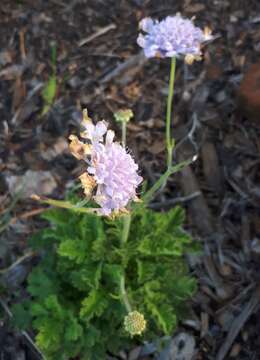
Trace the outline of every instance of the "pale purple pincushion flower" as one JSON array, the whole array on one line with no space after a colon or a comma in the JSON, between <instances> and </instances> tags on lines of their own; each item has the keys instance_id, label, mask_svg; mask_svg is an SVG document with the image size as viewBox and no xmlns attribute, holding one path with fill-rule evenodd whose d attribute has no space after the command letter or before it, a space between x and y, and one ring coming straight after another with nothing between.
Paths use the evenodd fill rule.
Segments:
<instances>
[{"instance_id":1,"label":"pale purple pincushion flower","mask_svg":"<svg viewBox=\"0 0 260 360\"><path fill-rule=\"evenodd\" d=\"M136 189L143 179L137 174L138 166L134 161L130 154L127 153L126 149L116 142L113 142L114 136L114 132L110 130L107 131L107 124L103 121L99 121L96 126L90 122L85 122L86 131L84 137L88 138L92 143L91 158L91 163L87 170L90 175L93 175L97 185L97 190L94 199L101 207L101 213L104 215L108 215L115 210L121 210L126 207L130 200L136 200ZM105 142L103 138L106 133Z\"/></svg>"},{"instance_id":2,"label":"pale purple pincushion flower","mask_svg":"<svg viewBox=\"0 0 260 360\"><path fill-rule=\"evenodd\" d=\"M183 55L190 55L199 56L201 52L200 50L201 44L211 38L210 33L206 31L205 33L199 28L195 26L191 20L185 19L178 14L174 16L167 16L164 20L160 21L149 18L144 18L140 23L140 29L148 34L139 34L137 42L144 50L145 56L149 58L157 56L162 57L177 57Z\"/></svg>"}]
</instances>

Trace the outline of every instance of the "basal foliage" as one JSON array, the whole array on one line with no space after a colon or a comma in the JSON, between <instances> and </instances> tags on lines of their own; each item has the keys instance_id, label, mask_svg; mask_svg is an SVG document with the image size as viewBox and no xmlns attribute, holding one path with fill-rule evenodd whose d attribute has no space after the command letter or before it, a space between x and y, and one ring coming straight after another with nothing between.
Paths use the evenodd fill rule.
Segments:
<instances>
[{"instance_id":1,"label":"basal foliage","mask_svg":"<svg viewBox=\"0 0 260 360\"><path fill-rule=\"evenodd\" d=\"M32 325L36 332L36 343L49 360L67 360L80 355L80 359L91 360L105 359L105 352L115 353L130 346L132 341L123 326L126 311L121 301L119 287L121 275L125 273L128 296L133 308L141 312L147 321L147 329L143 336L146 341L162 335L171 335L175 328L178 320L184 316L185 305L184 301L194 293L196 287L195 280L189 276L183 254L191 249L191 238L183 229L184 212L179 206L166 213L154 212L141 206L133 211L129 239L122 247L120 240L122 229L122 217L112 221L90 214L79 214L68 210L54 209L47 211L44 216L52 226L41 231L31 239L31 246L42 253L42 260L28 278L28 290L31 295L31 301L25 303L23 307L18 306L14 309L21 325L23 318L32 319Z\"/></svg>"}]
</instances>

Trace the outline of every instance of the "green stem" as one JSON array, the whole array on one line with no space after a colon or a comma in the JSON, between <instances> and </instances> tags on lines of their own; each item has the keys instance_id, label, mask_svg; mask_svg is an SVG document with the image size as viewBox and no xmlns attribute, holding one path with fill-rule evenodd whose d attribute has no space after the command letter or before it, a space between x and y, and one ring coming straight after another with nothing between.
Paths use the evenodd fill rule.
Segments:
<instances>
[{"instance_id":1,"label":"green stem","mask_svg":"<svg viewBox=\"0 0 260 360\"><path fill-rule=\"evenodd\" d=\"M123 274L120 279L120 288L121 298L128 313L132 311L131 305L130 305L126 290L125 285L125 277Z\"/></svg>"},{"instance_id":2,"label":"green stem","mask_svg":"<svg viewBox=\"0 0 260 360\"><path fill-rule=\"evenodd\" d=\"M68 201L51 199L49 198L41 198L37 195L32 195L31 197L32 199L40 202L41 203L50 205L55 207L67 209L80 213L96 213L98 209L94 208L89 208L81 207L80 205L84 204L83 203L82 201L81 204L73 204Z\"/></svg>"},{"instance_id":3,"label":"green stem","mask_svg":"<svg viewBox=\"0 0 260 360\"><path fill-rule=\"evenodd\" d=\"M125 286L125 274L124 272L121 276L120 281L120 290L121 298L124 304L127 311L127 312L131 312L131 307L127 294ZM128 214L124 216L123 225L122 235L121 240L121 246L125 246L123 245L127 242L129 234L131 222L131 216L132 215Z\"/></svg>"},{"instance_id":4,"label":"green stem","mask_svg":"<svg viewBox=\"0 0 260 360\"><path fill-rule=\"evenodd\" d=\"M155 183L145 194L142 199L144 203L145 204L149 203L152 199L154 194L165 184L169 176L181 170L185 167L193 162L193 159L185 161L182 162L182 163L172 166L169 167L164 174L162 174L158 180Z\"/></svg>"},{"instance_id":5,"label":"green stem","mask_svg":"<svg viewBox=\"0 0 260 360\"><path fill-rule=\"evenodd\" d=\"M132 215L128 214L124 216L123 228L121 242L122 245L126 243L129 235L131 220L131 216Z\"/></svg>"},{"instance_id":6,"label":"green stem","mask_svg":"<svg viewBox=\"0 0 260 360\"><path fill-rule=\"evenodd\" d=\"M172 107L174 92L175 71L176 65L176 58L172 56L171 61L170 78L169 83L169 87L167 103L166 122L166 138L167 158L167 166L168 170L171 167L172 163L172 153L174 145L171 135L171 119Z\"/></svg>"},{"instance_id":7,"label":"green stem","mask_svg":"<svg viewBox=\"0 0 260 360\"><path fill-rule=\"evenodd\" d=\"M126 121L123 121L122 124L122 142L124 148L126 145L126 129L127 125Z\"/></svg>"},{"instance_id":8,"label":"green stem","mask_svg":"<svg viewBox=\"0 0 260 360\"><path fill-rule=\"evenodd\" d=\"M127 294L125 284L125 272L122 273L120 280L120 290L121 298L123 302L128 313L131 312L131 307ZM126 242L127 242L129 234L131 222L131 216L132 215L128 214L124 216L123 223L123 227L121 241L121 246L123 247ZM126 121L122 121L122 143L124 148L126 145L126 131L127 129L126 124L127 126Z\"/></svg>"}]
</instances>

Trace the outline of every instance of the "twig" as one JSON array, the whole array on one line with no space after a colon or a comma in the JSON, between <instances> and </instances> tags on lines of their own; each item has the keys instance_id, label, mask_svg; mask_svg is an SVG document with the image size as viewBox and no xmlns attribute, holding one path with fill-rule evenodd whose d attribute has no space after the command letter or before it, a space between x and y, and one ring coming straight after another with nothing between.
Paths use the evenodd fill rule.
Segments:
<instances>
[{"instance_id":1,"label":"twig","mask_svg":"<svg viewBox=\"0 0 260 360\"><path fill-rule=\"evenodd\" d=\"M26 60L26 56L25 41L25 31L23 30L22 29L19 33L19 39L20 51L22 60L24 61Z\"/></svg>"},{"instance_id":2,"label":"twig","mask_svg":"<svg viewBox=\"0 0 260 360\"><path fill-rule=\"evenodd\" d=\"M175 206L176 204L183 203L190 201L199 196L201 196L201 191L197 191L189 195L185 196L178 197L174 199L171 199L159 202L155 202L150 204L149 207L153 209L158 209L168 207Z\"/></svg>"},{"instance_id":3,"label":"twig","mask_svg":"<svg viewBox=\"0 0 260 360\"><path fill-rule=\"evenodd\" d=\"M254 311L259 303L260 297L260 289L258 286L254 292L251 298L245 306L243 310L240 314L233 322L230 328L227 336L223 344L219 350L216 357L216 360L224 360L235 339L246 322L251 315Z\"/></svg>"},{"instance_id":4,"label":"twig","mask_svg":"<svg viewBox=\"0 0 260 360\"><path fill-rule=\"evenodd\" d=\"M33 348L40 357L41 355L41 359L43 360L46 360L45 356L43 354L31 338L29 334L25 331L21 331L22 334ZM7 304L0 298L0 304L10 319L14 318L13 317L13 315Z\"/></svg>"},{"instance_id":5,"label":"twig","mask_svg":"<svg viewBox=\"0 0 260 360\"><path fill-rule=\"evenodd\" d=\"M10 271L15 267L25 260L32 257L36 256L36 253L32 251L29 251L29 252L19 258L12 264L8 267L3 269L0 269L0 275L6 274L5 273Z\"/></svg>"},{"instance_id":6,"label":"twig","mask_svg":"<svg viewBox=\"0 0 260 360\"><path fill-rule=\"evenodd\" d=\"M58 5L65 8L67 7L67 4L66 4L59 0L51 0L49 1L56 5Z\"/></svg>"},{"instance_id":7,"label":"twig","mask_svg":"<svg viewBox=\"0 0 260 360\"><path fill-rule=\"evenodd\" d=\"M147 60L144 55L143 52L139 53L139 54L132 56L126 60L122 63L120 63L117 67L107 74L105 75L99 80L101 84L105 84L109 82L115 78L121 75L125 72L131 68L137 67L137 66L141 68Z\"/></svg>"},{"instance_id":8,"label":"twig","mask_svg":"<svg viewBox=\"0 0 260 360\"><path fill-rule=\"evenodd\" d=\"M194 139L194 136L195 132L201 125L199 121L196 113L193 113L192 118L192 124L191 128L187 134L178 142L174 149L174 156L176 159L177 155L177 150L182 146L180 145L184 144L187 139L190 141L193 146L195 150L195 152L196 156L199 150L199 147Z\"/></svg>"},{"instance_id":9,"label":"twig","mask_svg":"<svg viewBox=\"0 0 260 360\"><path fill-rule=\"evenodd\" d=\"M90 42L98 37L103 35L109 31L115 29L116 29L116 25L113 23L101 28L97 31L91 35L79 41L78 46L80 47Z\"/></svg>"}]
</instances>

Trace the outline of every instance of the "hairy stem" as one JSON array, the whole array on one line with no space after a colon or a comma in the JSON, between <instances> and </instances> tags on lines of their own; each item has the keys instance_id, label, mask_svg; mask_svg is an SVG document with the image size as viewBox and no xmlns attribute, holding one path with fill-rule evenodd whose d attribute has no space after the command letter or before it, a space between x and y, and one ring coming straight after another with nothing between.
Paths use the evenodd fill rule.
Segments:
<instances>
[{"instance_id":1,"label":"hairy stem","mask_svg":"<svg viewBox=\"0 0 260 360\"><path fill-rule=\"evenodd\" d=\"M125 272L122 273L120 280L120 292L121 298L127 311L127 312L131 312L131 307L127 294L125 284ZM124 216L123 223L123 227L121 241L121 246L123 247L126 242L127 242L129 234L131 222L131 216L132 215L128 214ZM125 148L126 145L126 129L127 131L126 125L126 121L122 121L122 143Z\"/></svg>"},{"instance_id":2,"label":"hairy stem","mask_svg":"<svg viewBox=\"0 0 260 360\"><path fill-rule=\"evenodd\" d=\"M124 216L123 228L121 242L122 245L126 243L128 238L130 229L131 221L131 216L132 215L128 214Z\"/></svg>"},{"instance_id":3,"label":"hairy stem","mask_svg":"<svg viewBox=\"0 0 260 360\"><path fill-rule=\"evenodd\" d=\"M170 175L177 172L181 170L185 167L190 164L195 160L192 159L190 160L184 161L179 164L172 166L169 167L164 174L163 173L160 177L154 184L145 194L142 199L144 203L145 204L149 203L152 199L154 195L166 182Z\"/></svg>"},{"instance_id":4,"label":"hairy stem","mask_svg":"<svg viewBox=\"0 0 260 360\"><path fill-rule=\"evenodd\" d=\"M127 311L127 312L131 312L131 307L127 294L125 286L125 274L124 272L121 276L120 281L120 292L121 298L124 304ZM132 215L128 214L124 216L123 223L123 227L121 241L121 246L125 246L123 245L127 242L129 234L131 222L131 216Z\"/></svg>"},{"instance_id":5,"label":"hairy stem","mask_svg":"<svg viewBox=\"0 0 260 360\"><path fill-rule=\"evenodd\" d=\"M122 143L125 148L126 145L126 129L127 125L126 121L123 121L122 124Z\"/></svg>"},{"instance_id":6,"label":"hairy stem","mask_svg":"<svg viewBox=\"0 0 260 360\"><path fill-rule=\"evenodd\" d=\"M166 122L166 138L167 158L167 168L169 169L172 165L172 155L174 144L171 135L171 119L172 107L174 92L175 71L176 65L176 58L172 56L171 61L170 78L169 83L169 87L167 103Z\"/></svg>"},{"instance_id":7,"label":"hairy stem","mask_svg":"<svg viewBox=\"0 0 260 360\"><path fill-rule=\"evenodd\" d=\"M120 292L121 298L126 309L128 313L132 311L132 310L127 294L125 286L125 277L126 276L122 275L120 281Z\"/></svg>"}]
</instances>

